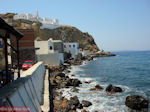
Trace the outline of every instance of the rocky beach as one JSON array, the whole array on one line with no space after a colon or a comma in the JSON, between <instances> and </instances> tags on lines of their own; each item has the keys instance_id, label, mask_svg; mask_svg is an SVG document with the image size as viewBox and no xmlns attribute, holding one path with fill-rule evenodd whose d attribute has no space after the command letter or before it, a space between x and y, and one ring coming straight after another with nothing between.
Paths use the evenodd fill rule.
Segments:
<instances>
[{"instance_id":1,"label":"rocky beach","mask_svg":"<svg viewBox=\"0 0 150 112\"><path fill-rule=\"evenodd\" d=\"M96 101L94 97L93 97L93 101L90 97L87 96L95 96L93 95L98 93L102 94L109 99L109 97L114 98L114 101L116 96L120 97L120 96L128 91L130 91L129 88L121 86L109 84L107 85L101 85L100 83L96 83L93 79L89 78L85 78L83 79L78 76L78 74L74 74L73 69L79 66L83 66L87 64L92 61L96 61L97 56L98 57L102 57L101 56L96 54L90 57L86 57L85 59L76 61L71 60L67 60L65 65L58 67L54 67L50 68L51 70L50 80L53 91L53 98L54 112L109 112L98 108L100 108L101 108L101 105L98 106L99 102L98 98ZM120 112L121 108L125 108L127 112L131 112L129 111L136 112L148 112L148 103L149 103L148 99L142 96L136 95L128 95L125 101L124 102L124 106L119 106L119 103L118 105L118 109L112 109L110 107L110 112ZM104 82L108 82L108 79L103 79ZM85 88L87 92L87 93L84 92ZM122 112L124 112L123 109ZM105 56L107 55L102 55Z\"/></svg>"}]
</instances>

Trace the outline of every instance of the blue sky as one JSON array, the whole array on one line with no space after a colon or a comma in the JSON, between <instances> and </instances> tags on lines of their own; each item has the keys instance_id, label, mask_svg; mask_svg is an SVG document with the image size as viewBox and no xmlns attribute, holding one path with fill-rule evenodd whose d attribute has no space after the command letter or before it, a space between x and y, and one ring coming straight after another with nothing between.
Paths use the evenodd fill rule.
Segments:
<instances>
[{"instance_id":1,"label":"blue sky","mask_svg":"<svg viewBox=\"0 0 150 112\"><path fill-rule=\"evenodd\" d=\"M94 38L96 42L100 49L103 49L107 51L130 50L150 50L150 0L0 0L0 13L12 12L19 13L23 13L25 12L34 14L37 9L38 11L40 16L43 17L57 18L58 19L60 24L65 24L74 26L84 32L89 32Z\"/></svg>"}]
</instances>

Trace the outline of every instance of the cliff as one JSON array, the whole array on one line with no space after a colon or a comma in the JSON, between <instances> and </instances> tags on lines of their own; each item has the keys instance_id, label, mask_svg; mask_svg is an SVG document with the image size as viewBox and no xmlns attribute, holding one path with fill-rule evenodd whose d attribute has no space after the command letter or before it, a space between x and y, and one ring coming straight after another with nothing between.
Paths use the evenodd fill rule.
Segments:
<instances>
[{"instance_id":1,"label":"cliff","mask_svg":"<svg viewBox=\"0 0 150 112\"><path fill-rule=\"evenodd\" d=\"M43 40L48 40L50 38L63 40L61 41L66 42L79 42L79 46L85 50L89 50L91 53L95 53L95 52L99 51L99 49L94 40L92 36L88 33L87 32L85 33L74 27L70 26L60 26L59 28L53 29L40 29L40 27L42 24L38 22L34 22L26 20L21 19L19 20L14 20L12 19L15 14L11 13L6 13L8 14L0 14L0 16L1 16L11 24L17 29L28 29L33 28L35 32L35 37L39 37ZM13 23L10 23L11 22Z\"/></svg>"}]
</instances>

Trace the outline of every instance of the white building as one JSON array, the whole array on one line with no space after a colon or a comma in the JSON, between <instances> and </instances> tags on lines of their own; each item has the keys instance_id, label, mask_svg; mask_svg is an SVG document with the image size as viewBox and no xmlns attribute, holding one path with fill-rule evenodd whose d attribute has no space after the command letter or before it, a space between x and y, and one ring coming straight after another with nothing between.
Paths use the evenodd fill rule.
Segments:
<instances>
[{"instance_id":1,"label":"white building","mask_svg":"<svg viewBox=\"0 0 150 112\"><path fill-rule=\"evenodd\" d=\"M78 57L79 51L79 43L73 42L75 43L64 43L64 52L71 53L72 57L72 58L76 59L77 55Z\"/></svg>"},{"instance_id":2,"label":"white building","mask_svg":"<svg viewBox=\"0 0 150 112\"><path fill-rule=\"evenodd\" d=\"M58 19L43 18L40 18L38 12L39 11L37 11L34 16L32 14L26 13L22 14L18 14L13 17L15 21L16 20L19 19L23 19L31 21L37 21L42 23L42 26L39 28L43 29L46 28L50 29L54 29L60 27Z\"/></svg>"},{"instance_id":3,"label":"white building","mask_svg":"<svg viewBox=\"0 0 150 112\"><path fill-rule=\"evenodd\" d=\"M39 61L43 61L45 64L57 66L63 64L64 60L63 48L63 44L61 40L54 40L50 39L47 41L41 41L35 40L35 48L38 48L38 50L36 50L36 54L38 62Z\"/></svg>"}]
</instances>

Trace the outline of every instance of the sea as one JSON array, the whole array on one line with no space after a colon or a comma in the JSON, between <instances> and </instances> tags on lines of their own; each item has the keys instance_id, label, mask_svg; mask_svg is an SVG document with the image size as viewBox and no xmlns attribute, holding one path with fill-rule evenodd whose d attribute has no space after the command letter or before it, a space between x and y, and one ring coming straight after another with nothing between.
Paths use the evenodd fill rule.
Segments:
<instances>
[{"instance_id":1,"label":"sea","mask_svg":"<svg viewBox=\"0 0 150 112\"><path fill-rule=\"evenodd\" d=\"M73 96L77 95L80 101L85 100L92 102L92 106L84 108L85 109L91 112L129 112L129 107L128 109L125 105L125 101L127 96L132 94L141 95L149 99L150 101L150 51L123 51L121 52L113 52L118 56L108 57L102 57L96 58L92 61L88 62L84 62L83 65L77 66L72 66L70 70L72 71L68 74L68 75L73 78L77 78L81 80L83 83L79 88L78 86L79 91L78 93L74 92L71 92L72 88L63 89L59 90L63 92L63 96L67 97L68 99ZM105 88L110 84L123 88L123 92L109 96L105 91ZM98 84L104 88L104 90L100 91L90 91L90 88L94 88L93 87ZM86 81L91 81L91 83L89 84L84 83ZM73 73L76 76L72 76ZM150 112L150 108L149 106L149 110ZM79 112L82 110L78 110Z\"/></svg>"}]
</instances>

